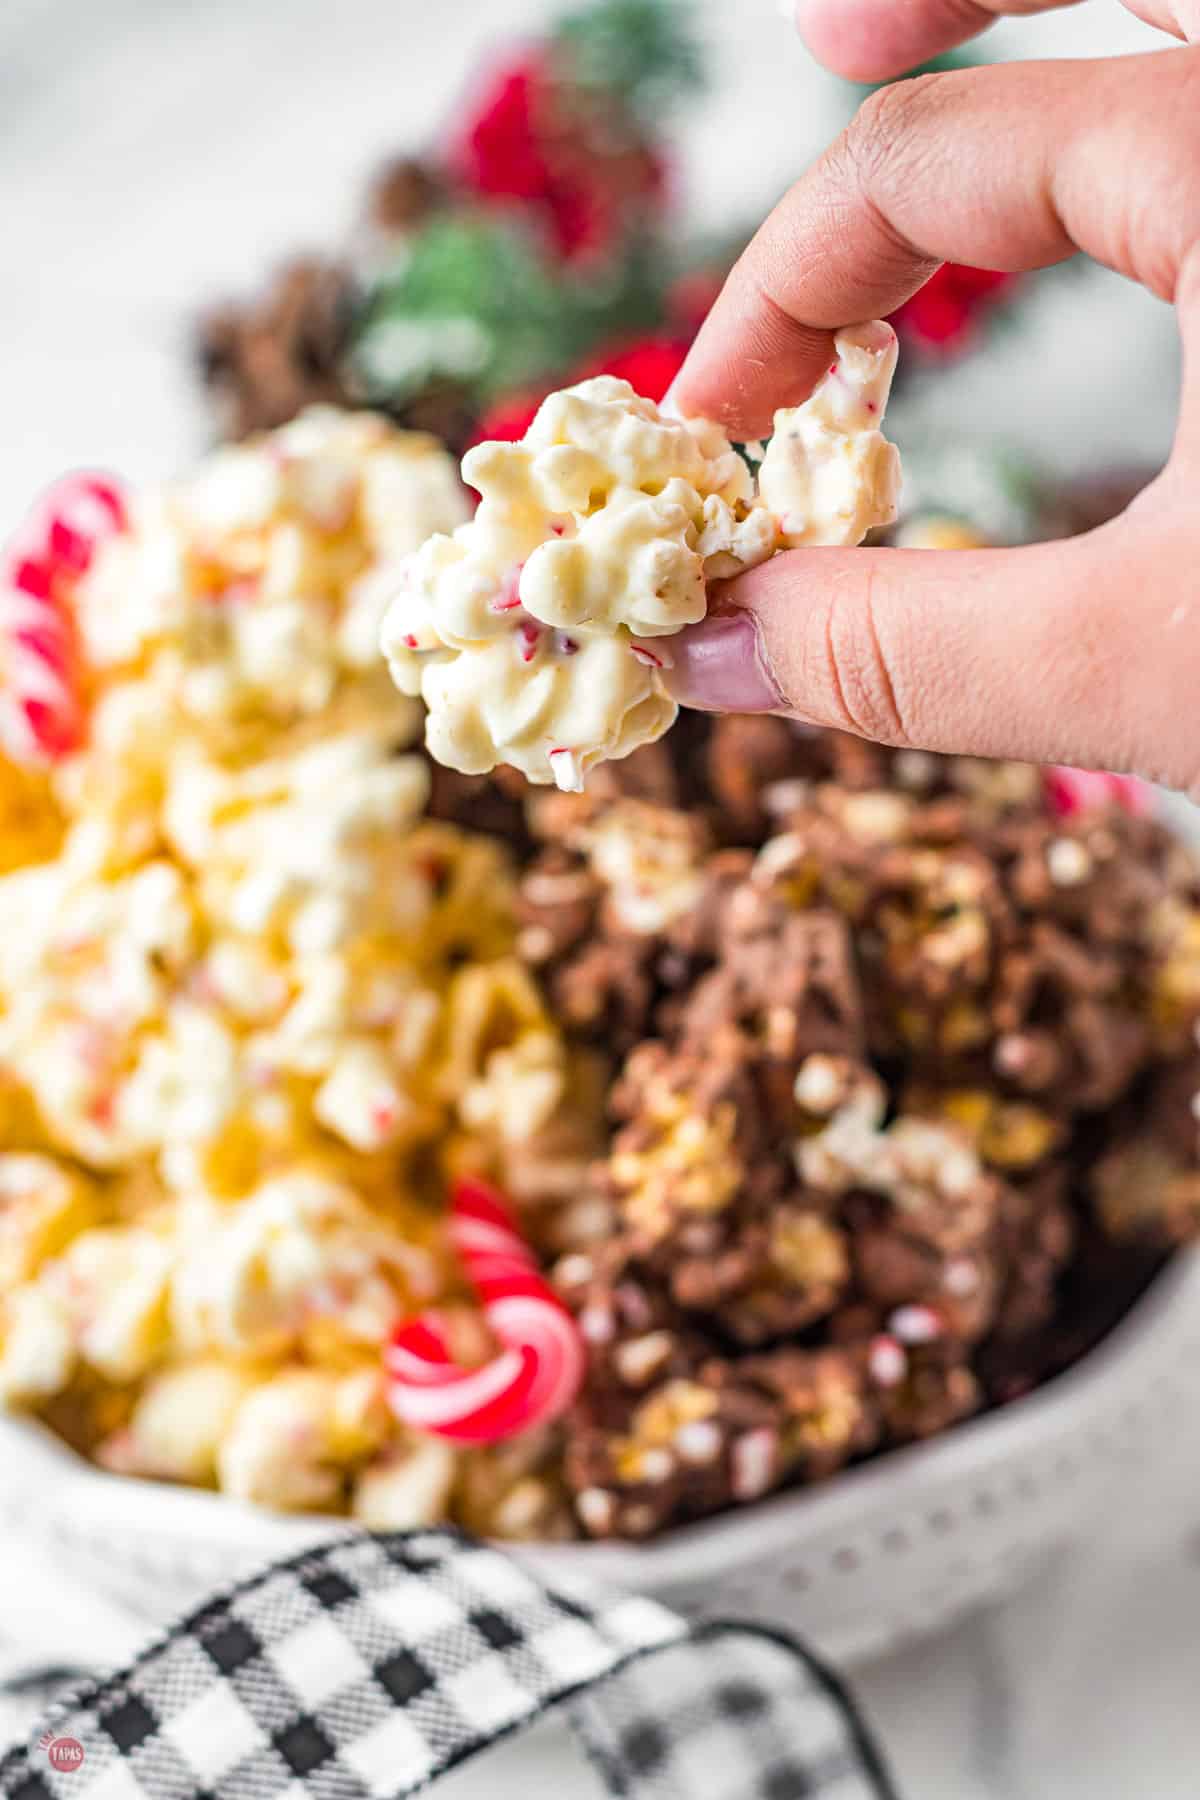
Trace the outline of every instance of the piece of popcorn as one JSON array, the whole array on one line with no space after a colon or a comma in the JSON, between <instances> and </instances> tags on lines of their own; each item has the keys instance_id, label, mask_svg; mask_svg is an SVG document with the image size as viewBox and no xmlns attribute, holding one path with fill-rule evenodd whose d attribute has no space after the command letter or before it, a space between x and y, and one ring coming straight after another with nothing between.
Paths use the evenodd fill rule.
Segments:
<instances>
[{"instance_id":1,"label":"piece of popcorn","mask_svg":"<svg viewBox=\"0 0 1200 1800\"><path fill-rule=\"evenodd\" d=\"M29 1284L8 1293L0 1303L0 1403L17 1406L35 1404L61 1391L68 1383L75 1368L76 1350L70 1317L64 1300L41 1285Z\"/></svg>"},{"instance_id":2,"label":"piece of popcorn","mask_svg":"<svg viewBox=\"0 0 1200 1800\"><path fill-rule=\"evenodd\" d=\"M350 1468L377 1448L390 1428L380 1377L373 1372L339 1377L313 1368L287 1371L253 1389L238 1407L217 1452L217 1478L222 1491L244 1501L285 1510L318 1511L338 1508L343 1500Z\"/></svg>"},{"instance_id":3,"label":"piece of popcorn","mask_svg":"<svg viewBox=\"0 0 1200 1800\"><path fill-rule=\"evenodd\" d=\"M438 1271L428 1252L373 1217L359 1197L348 1188L309 1171L297 1169L268 1180L248 1198L231 1208L192 1194L180 1218L178 1257L171 1288L171 1324L175 1342L188 1354L216 1352L246 1356L275 1356L290 1350L315 1323L329 1318L348 1340L381 1343L414 1296L426 1297L437 1287Z\"/></svg>"},{"instance_id":4,"label":"piece of popcorn","mask_svg":"<svg viewBox=\"0 0 1200 1800\"><path fill-rule=\"evenodd\" d=\"M504 761L537 782L577 792L595 762L624 756L663 735L678 710L663 677L671 658L665 639L706 616L709 581L735 576L787 546L804 543L858 543L871 527L894 518L899 458L878 430L895 362L895 334L881 323L839 334L838 360L804 406L779 413L756 493L751 472L715 425L670 419L618 378L598 377L546 399L522 442L479 444L464 458L464 477L482 496L475 518L452 535L433 537L411 561L383 626L382 645L398 688L427 702L427 745L434 758L465 773L483 773Z\"/></svg>"},{"instance_id":5,"label":"piece of popcorn","mask_svg":"<svg viewBox=\"0 0 1200 1800\"><path fill-rule=\"evenodd\" d=\"M465 773L485 773L502 760L522 770L532 782L554 783L565 792L581 791L587 771L599 761L618 759L665 734L678 710L657 676L664 658L657 652L636 656L636 647L622 637L571 635L560 640L530 620L520 635L483 640L468 653L429 661L421 688L427 704L426 743L434 759Z\"/></svg>"},{"instance_id":6,"label":"piece of popcorn","mask_svg":"<svg viewBox=\"0 0 1200 1800\"><path fill-rule=\"evenodd\" d=\"M639 933L660 932L693 909L702 892L704 839L696 821L672 809L656 807L635 799L624 799L604 809L595 821L582 827L577 839L606 888L615 915L628 930Z\"/></svg>"},{"instance_id":7,"label":"piece of popcorn","mask_svg":"<svg viewBox=\"0 0 1200 1800\"><path fill-rule=\"evenodd\" d=\"M464 522L470 515L469 502L451 457L436 438L415 432L398 433L387 428L385 439L364 463L361 476L360 512L365 531L382 561L401 558L418 549L428 535L427 522L430 518ZM374 641L369 648L372 662L378 648Z\"/></svg>"},{"instance_id":8,"label":"piece of popcorn","mask_svg":"<svg viewBox=\"0 0 1200 1800\"><path fill-rule=\"evenodd\" d=\"M127 1426L97 1447L97 1459L112 1472L205 1485L215 1481L217 1452L239 1406L254 1385L254 1373L229 1362L207 1359L165 1369L150 1378L136 1403Z\"/></svg>"},{"instance_id":9,"label":"piece of popcorn","mask_svg":"<svg viewBox=\"0 0 1200 1800\"><path fill-rule=\"evenodd\" d=\"M481 1077L467 1085L458 1102L459 1117L472 1130L492 1133L504 1144L526 1143L549 1121L563 1097L566 1077L563 1045L556 1031L526 1031L512 1047L495 1049L487 1056Z\"/></svg>"},{"instance_id":10,"label":"piece of popcorn","mask_svg":"<svg viewBox=\"0 0 1200 1800\"><path fill-rule=\"evenodd\" d=\"M353 1517L369 1530L388 1531L412 1529L446 1519L458 1460L450 1446L437 1438L414 1438L402 1445L390 1447L364 1468L354 1484L350 1509Z\"/></svg>"},{"instance_id":11,"label":"piece of popcorn","mask_svg":"<svg viewBox=\"0 0 1200 1800\"><path fill-rule=\"evenodd\" d=\"M797 408L780 410L775 416L774 433L759 471L759 497L780 522L781 539L786 548L814 545L858 545L870 530L895 520L900 482L899 453L880 430L896 366L897 339L890 327L878 322L843 330L835 339L836 358L807 401Z\"/></svg>"},{"instance_id":12,"label":"piece of popcorn","mask_svg":"<svg viewBox=\"0 0 1200 1800\"><path fill-rule=\"evenodd\" d=\"M77 1172L47 1156L14 1152L0 1154L0 1292L9 1291L34 1276L45 1262L59 1253L78 1233L100 1221L100 1199L94 1188Z\"/></svg>"},{"instance_id":13,"label":"piece of popcorn","mask_svg":"<svg viewBox=\"0 0 1200 1800\"><path fill-rule=\"evenodd\" d=\"M419 1117L409 1096L396 1079L392 1060L374 1043L352 1043L339 1053L314 1097L314 1118L354 1149L372 1153L398 1141Z\"/></svg>"},{"instance_id":14,"label":"piece of popcorn","mask_svg":"<svg viewBox=\"0 0 1200 1800\"><path fill-rule=\"evenodd\" d=\"M460 969L447 992L443 1032L444 1047L435 1078L439 1088L466 1124L492 1129L503 1142L526 1140L547 1122L565 1091L567 1074L566 1055L560 1034L552 1027L541 996L527 969L508 957L492 964Z\"/></svg>"},{"instance_id":15,"label":"piece of popcorn","mask_svg":"<svg viewBox=\"0 0 1200 1800\"><path fill-rule=\"evenodd\" d=\"M618 1143L609 1160L612 1177L621 1194L625 1217L651 1240L663 1235L681 1214L714 1215L733 1203L746 1174L735 1147L736 1115L730 1103L722 1101L707 1114L693 1107L686 1092L673 1092L665 1081L646 1088L645 1112L636 1143Z\"/></svg>"},{"instance_id":16,"label":"piece of popcorn","mask_svg":"<svg viewBox=\"0 0 1200 1800\"><path fill-rule=\"evenodd\" d=\"M90 1230L73 1241L61 1257L47 1267L41 1279L49 1290L66 1307L79 1355L93 1369L113 1382L138 1380L160 1358L168 1339L167 1302L173 1257L169 1245L151 1231L137 1227Z\"/></svg>"},{"instance_id":17,"label":"piece of popcorn","mask_svg":"<svg viewBox=\"0 0 1200 1800\"><path fill-rule=\"evenodd\" d=\"M564 1515L563 1496L557 1473L560 1449L556 1434L543 1427L480 1449L462 1460L455 1497L457 1518L466 1530L478 1535L517 1541L546 1541L572 1535Z\"/></svg>"},{"instance_id":18,"label":"piece of popcorn","mask_svg":"<svg viewBox=\"0 0 1200 1800\"><path fill-rule=\"evenodd\" d=\"M136 1064L116 1090L114 1108L117 1131L127 1149L151 1151L160 1143L194 1142L214 1138L230 1118L241 1100L241 1067L236 1037L211 1009L179 1000L168 1007L162 1032L151 1035L141 1048Z\"/></svg>"},{"instance_id":19,"label":"piece of popcorn","mask_svg":"<svg viewBox=\"0 0 1200 1800\"><path fill-rule=\"evenodd\" d=\"M201 992L242 1023L260 1024L277 1017L282 1011L289 997L289 983L283 959L261 940L220 935L210 946L199 970L198 981Z\"/></svg>"},{"instance_id":20,"label":"piece of popcorn","mask_svg":"<svg viewBox=\"0 0 1200 1800\"><path fill-rule=\"evenodd\" d=\"M900 1211L924 1209L932 1195L954 1203L972 1194L985 1179L981 1161L966 1132L957 1125L903 1114L885 1125L887 1098L883 1083L870 1067L842 1057L810 1055L801 1066L793 1088L798 1106L811 1118L825 1121L819 1130L796 1140L795 1155L796 1170L810 1186L833 1195L863 1189L888 1196Z\"/></svg>"}]
</instances>

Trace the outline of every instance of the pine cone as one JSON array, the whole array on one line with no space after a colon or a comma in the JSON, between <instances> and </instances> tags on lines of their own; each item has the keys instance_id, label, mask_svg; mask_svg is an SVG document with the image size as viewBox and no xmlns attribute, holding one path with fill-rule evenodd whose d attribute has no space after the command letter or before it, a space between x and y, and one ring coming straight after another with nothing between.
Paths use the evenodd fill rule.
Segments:
<instances>
[{"instance_id":1,"label":"pine cone","mask_svg":"<svg viewBox=\"0 0 1200 1800\"><path fill-rule=\"evenodd\" d=\"M280 270L256 299L244 304L230 303L211 311L199 326L197 353L201 376L217 407L222 435L234 439L282 425L311 403L349 404L342 373L342 359L348 340L353 291L350 275L340 265L317 258L297 259Z\"/></svg>"}]
</instances>

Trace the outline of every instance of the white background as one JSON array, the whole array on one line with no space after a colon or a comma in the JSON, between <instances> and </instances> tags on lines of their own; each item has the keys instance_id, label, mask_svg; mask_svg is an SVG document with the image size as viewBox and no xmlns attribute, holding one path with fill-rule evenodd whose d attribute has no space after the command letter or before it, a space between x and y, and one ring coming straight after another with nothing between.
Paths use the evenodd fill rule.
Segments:
<instances>
[{"instance_id":1,"label":"white background","mask_svg":"<svg viewBox=\"0 0 1200 1800\"><path fill-rule=\"evenodd\" d=\"M184 354L190 317L201 297L253 288L271 259L305 244L325 247L348 229L356 187L383 153L428 141L484 43L535 24L549 8L525 0L0 0L0 524L64 465L99 462L138 478L156 477L189 460L206 436ZM934 1645L865 1673L860 1688L912 1800L1191 1800L1200 1794L1200 1564L1192 1534L1200 1520L1200 1435L1183 1419L1175 1454L1115 1498L1111 1520L1056 1583ZM1013 437L1073 469L1164 453L1170 439L1177 354L1169 311L1102 276L1093 285L1055 284L1036 305L1030 326L926 399L932 423ZM699 227L761 211L846 117L846 92L813 71L774 0L712 0L697 7L719 60L720 88L682 127L684 183ZM1090 55L1152 47L1154 36L1111 3L1095 0L1044 22L999 27L989 42L996 55ZM552 1747L508 1749L490 1769L456 1777L454 1794L563 1795L566 1767ZM0 1576L10 1618L18 1613L15 1560Z\"/></svg>"}]
</instances>

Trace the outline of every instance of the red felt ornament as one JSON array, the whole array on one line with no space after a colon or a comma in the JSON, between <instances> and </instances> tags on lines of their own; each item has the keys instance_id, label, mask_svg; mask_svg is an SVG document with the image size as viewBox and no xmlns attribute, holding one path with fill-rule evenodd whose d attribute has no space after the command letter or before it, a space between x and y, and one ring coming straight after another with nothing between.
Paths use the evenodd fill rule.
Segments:
<instances>
[{"instance_id":1,"label":"red felt ornament","mask_svg":"<svg viewBox=\"0 0 1200 1800\"><path fill-rule=\"evenodd\" d=\"M480 90L453 134L446 156L450 172L458 187L485 200L521 206L539 217L552 247L567 261L576 262L613 251L638 218L658 209L666 190L666 162L612 99L584 93L550 54L537 48L497 69Z\"/></svg>"},{"instance_id":2,"label":"red felt ornament","mask_svg":"<svg viewBox=\"0 0 1200 1800\"><path fill-rule=\"evenodd\" d=\"M891 321L905 343L940 359L960 354L978 332L987 314L1018 278L1008 273L949 263L943 264L922 288L891 315Z\"/></svg>"},{"instance_id":3,"label":"red felt ornament","mask_svg":"<svg viewBox=\"0 0 1200 1800\"><path fill-rule=\"evenodd\" d=\"M663 399L683 364L689 348L689 342L681 338L651 336L603 351L576 374L575 379L598 375L611 375L628 381L638 394L657 403Z\"/></svg>"}]
</instances>

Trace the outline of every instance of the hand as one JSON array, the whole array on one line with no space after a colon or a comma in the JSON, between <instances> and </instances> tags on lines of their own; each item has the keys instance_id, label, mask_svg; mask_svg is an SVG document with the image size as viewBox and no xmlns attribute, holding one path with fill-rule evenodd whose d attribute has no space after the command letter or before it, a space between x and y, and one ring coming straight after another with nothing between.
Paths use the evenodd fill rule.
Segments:
<instances>
[{"instance_id":1,"label":"hand","mask_svg":"<svg viewBox=\"0 0 1200 1800\"><path fill-rule=\"evenodd\" d=\"M708 619L679 637L672 685L683 702L713 709L784 712L891 744L1131 771L1200 792L1200 48L1100 61L1012 64L908 80L871 95L847 131L783 199L733 271L672 392L680 412L718 417L736 439L764 435L776 406L799 404L829 360L832 328L895 310L944 259L1015 271L1047 266L1082 250L1176 305L1186 355L1177 440L1167 469L1117 521L1069 542L987 551L805 550L785 553L724 589ZM841 68L875 73L947 44L1000 9L952 0L804 0L804 28ZM1200 21L1200 0L1141 0L1138 10L1177 30ZM878 26L878 58L862 50Z\"/></svg>"},{"instance_id":2,"label":"hand","mask_svg":"<svg viewBox=\"0 0 1200 1800\"><path fill-rule=\"evenodd\" d=\"M857 81L889 80L981 33L1003 15L1027 16L1080 4L1080 0L899 0L803 0L794 0L799 29L816 57L837 73ZM1200 38L1200 0L1123 0L1129 12L1181 39Z\"/></svg>"}]
</instances>

